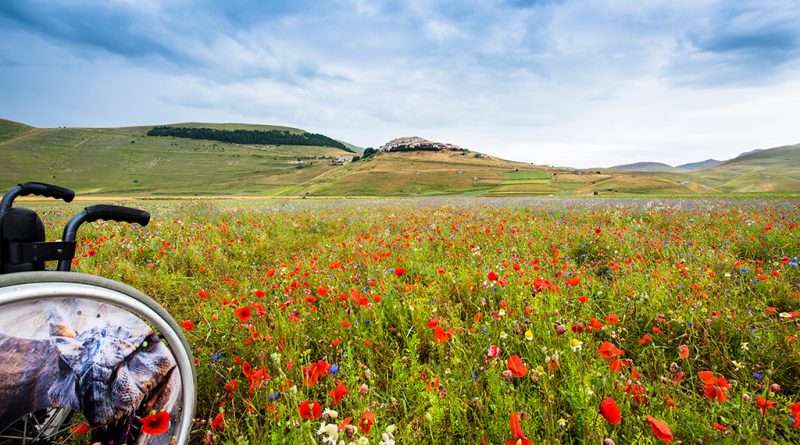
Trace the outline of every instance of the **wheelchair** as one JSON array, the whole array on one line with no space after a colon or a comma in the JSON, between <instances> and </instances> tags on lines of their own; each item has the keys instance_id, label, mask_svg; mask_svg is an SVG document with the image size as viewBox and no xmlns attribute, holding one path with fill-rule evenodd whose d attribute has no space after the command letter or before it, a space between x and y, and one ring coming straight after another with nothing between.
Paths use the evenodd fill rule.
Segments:
<instances>
[{"instance_id":1,"label":"wheelchair","mask_svg":"<svg viewBox=\"0 0 800 445\"><path fill-rule=\"evenodd\" d=\"M71 202L75 195L70 189L28 181L9 190L0 201L0 371L0 444L53 444L78 443L111 445L134 444L188 444L196 397L196 378L192 353L179 325L162 306L141 292L125 284L97 276L70 272L76 248L77 232L82 223L100 220L148 224L151 216L145 211L114 205L92 205L73 216L66 225L60 241L46 242L44 224L34 210L12 206L18 196L37 195ZM45 270L47 261L57 261L57 271Z\"/></svg>"}]
</instances>

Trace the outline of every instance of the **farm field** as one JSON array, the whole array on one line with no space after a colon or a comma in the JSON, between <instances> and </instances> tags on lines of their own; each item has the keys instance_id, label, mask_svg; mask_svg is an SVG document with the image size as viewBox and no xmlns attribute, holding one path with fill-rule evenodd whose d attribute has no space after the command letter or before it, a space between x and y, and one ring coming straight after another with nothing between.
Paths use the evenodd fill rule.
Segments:
<instances>
[{"instance_id":1,"label":"farm field","mask_svg":"<svg viewBox=\"0 0 800 445\"><path fill-rule=\"evenodd\" d=\"M150 211L154 219L147 228L100 222L82 228L75 270L116 279L138 288L163 304L183 326L196 358L199 397L193 443L501 443L516 444L797 443L800 439L800 275L800 210L796 199L510 199L426 198L420 199L330 201L304 200L215 200L123 202ZM39 210L53 239L73 212L33 202L19 204ZM507 176L510 185L544 178Z\"/></svg>"}]
</instances>

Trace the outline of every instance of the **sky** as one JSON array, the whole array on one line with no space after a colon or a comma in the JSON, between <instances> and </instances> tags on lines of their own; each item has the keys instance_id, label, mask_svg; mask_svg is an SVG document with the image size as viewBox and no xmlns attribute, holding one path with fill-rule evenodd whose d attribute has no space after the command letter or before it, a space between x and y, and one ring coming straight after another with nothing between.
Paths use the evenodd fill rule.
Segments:
<instances>
[{"instance_id":1,"label":"sky","mask_svg":"<svg viewBox=\"0 0 800 445\"><path fill-rule=\"evenodd\" d=\"M415 135L508 159L537 164L589 168L652 160L674 165L713 158L723 160L748 150L800 143L800 0L658 0L636 1L612 0L326 0L1 0L0 5L0 117L39 127L112 127L190 122L232 122L283 125L305 129L364 147L378 147L394 138Z\"/></svg>"}]
</instances>

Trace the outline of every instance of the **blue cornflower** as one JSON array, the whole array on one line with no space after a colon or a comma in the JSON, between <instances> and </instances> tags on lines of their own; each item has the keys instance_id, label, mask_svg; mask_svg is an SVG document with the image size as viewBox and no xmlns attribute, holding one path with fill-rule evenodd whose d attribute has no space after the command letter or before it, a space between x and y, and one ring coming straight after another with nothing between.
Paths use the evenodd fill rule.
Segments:
<instances>
[{"instance_id":1,"label":"blue cornflower","mask_svg":"<svg viewBox=\"0 0 800 445\"><path fill-rule=\"evenodd\" d=\"M329 370L330 374L336 374L339 370L339 366L336 364L332 364Z\"/></svg>"},{"instance_id":2,"label":"blue cornflower","mask_svg":"<svg viewBox=\"0 0 800 445\"><path fill-rule=\"evenodd\" d=\"M760 373L756 372L753 372L752 374L755 379L761 380L763 377Z\"/></svg>"},{"instance_id":3,"label":"blue cornflower","mask_svg":"<svg viewBox=\"0 0 800 445\"><path fill-rule=\"evenodd\" d=\"M267 396L269 400L274 400L279 396L279 392L276 391L272 393L268 393Z\"/></svg>"}]
</instances>

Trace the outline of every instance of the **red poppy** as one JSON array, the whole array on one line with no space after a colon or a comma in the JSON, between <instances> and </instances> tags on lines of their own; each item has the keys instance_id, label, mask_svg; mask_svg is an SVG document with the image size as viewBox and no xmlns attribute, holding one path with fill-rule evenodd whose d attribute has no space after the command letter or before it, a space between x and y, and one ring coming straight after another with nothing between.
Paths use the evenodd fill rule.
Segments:
<instances>
[{"instance_id":1,"label":"red poppy","mask_svg":"<svg viewBox=\"0 0 800 445\"><path fill-rule=\"evenodd\" d=\"M371 411L365 411L359 420L358 425L360 429L363 434L368 434L374 422L375 414Z\"/></svg>"},{"instance_id":2,"label":"red poppy","mask_svg":"<svg viewBox=\"0 0 800 445\"><path fill-rule=\"evenodd\" d=\"M588 297L586 296L579 296L578 299L579 302L582 303L586 303L588 301Z\"/></svg>"},{"instance_id":3,"label":"red poppy","mask_svg":"<svg viewBox=\"0 0 800 445\"><path fill-rule=\"evenodd\" d=\"M141 419L142 423L142 432L149 435L158 435L168 431L170 424L170 414L165 411L161 411L150 415Z\"/></svg>"},{"instance_id":4,"label":"red poppy","mask_svg":"<svg viewBox=\"0 0 800 445\"><path fill-rule=\"evenodd\" d=\"M511 412L510 417L510 425L511 433L514 437L507 440L506 445L532 445L532 442L526 438L520 424L518 416L516 412Z\"/></svg>"},{"instance_id":5,"label":"red poppy","mask_svg":"<svg viewBox=\"0 0 800 445\"><path fill-rule=\"evenodd\" d=\"M796 402L790 406L790 411L791 409L792 416L795 420L794 419L793 427L795 430L800 429L800 402Z\"/></svg>"},{"instance_id":6,"label":"red poppy","mask_svg":"<svg viewBox=\"0 0 800 445\"><path fill-rule=\"evenodd\" d=\"M591 325L594 330L598 330L604 327L605 325L601 322L593 317L590 317L590 323Z\"/></svg>"},{"instance_id":7,"label":"red poppy","mask_svg":"<svg viewBox=\"0 0 800 445\"><path fill-rule=\"evenodd\" d=\"M759 408L761 408L761 414L762 416L766 415L768 409L770 409L774 408L777 404L778 403L774 401L770 401L760 396L758 396L756 400L756 403Z\"/></svg>"},{"instance_id":8,"label":"red poppy","mask_svg":"<svg viewBox=\"0 0 800 445\"><path fill-rule=\"evenodd\" d=\"M689 347L686 345L682 345L680 346L679 347L679 354L680 358L684 360L689 358L690 352Z\"/></svg>"},{"instance_id":9,"label":"red poppy","mask_svg":"<svg viewBox=\"0 0 800 445\"><path fill-rule=\"evenodd\" d=\"M516 377L524 377L528 371L528 367L524 365L520 357L516 355L512 355L509 359L507 363L507 367L509 371L511 371L512 375Z\"/></svg>"},{"instance_id":10,"label":"red poppy","mask_svg":"<svg viewBox=\"0 0 800 445\"><path fill-rule=\"evenodd\" d=\"M332 400L332 406L338 405L342 400L345 395L349 394L349 392L339 379L337 382L337 387L333 390L328 392L328 393Z\"/></svg>"},{"instance_id":11,"label":"red poppy","mask_svg":"<svg viewBox=\"0 0 800 445\"><path fill-rule=\"evenodd\" d=\"M611 343L606 341L602 343L598 351L603 358L609 359L613 357L618 355L620 356L624 355L624 351L621 350Z\"/></svg>"},{"instance_id":12,"label":"red poppy","mask_svg":"<svg viewBox=\"0 0 800 445\"><path fill-rule=\"evenodd\" d=\"M298 410L301 417L305 419L312 420L316 419L320 417L322 413L322 407L317 401L307 400L300 404Z\"/></svg>"},{"instance_id":13,"label":"red poppy","mask_svg":"<svg viewBox=\"0 0 800 445\"><path fill-rule=\"evenodd\" d=\"M320 377L325 375L329 372L331 365L323 360L319 360L319 361L312 363L307 367L302 367L302 373L304 382L306 386L313 387L317 382Z\"/></svg>"},{"instance_id":14,"label":"red poppy","mask_svg":"<svg viewBox=\"0 0 800 445\"><path fill-rule=\"evenodd\" d=\"M221 430L224 429L224 418L223 413L219 412L212 421L211 423L212 429L217 430L217 429Z\"/></svg>"},{"instance_id":15,"label":"red poppy","mask_svg":"<svg viewBox=\"0 0 800 445\"><path fill-rule=\"evenodd\" d=\"M649 421L652 430L655 436L669 445L673 439L673 436L668 426L662 421L646 414L645 419Z\"/></svg>"},{"instance_id":16,"label":"red poppy","mask_svg":"<svg viewBox=\"0 0 800 445\"><path fill-rule=\"evenodd\" d=\"M498 275L493 271L490 271L487 276L487 279L490 281L495 281L498 279Z\"/></svg>"},{"instance_id":17,"label":"red poppy","mask_svg":"<svg viewBox=\"0 0 800 445\"><path fill-rule=\"evenodd\" d=\"M576 286L581 282L581 278L575 277L573 277L568 279L567 278L566 282L568 285L572 287Z\"/></svg>"},{"instance_id":18,"label":"red poppy","mask_svg":"<svg viewBox=\"0 0 800 445\"><path fill-rule=\"evenodd\" d=\"M711 371L699 371L698 375L704 383L704 396L713 400L716 400L720 403L724 403L727 399L727 393L732 388L724 377L716 378Z\"/></svg>"},{"instance_id":19,"label":"red poppy","mask_svg":"<svg viewBox=\"0 0 800 445\"><path fill-rule=\"evenodd\" d=\"M70 428L70 432L73 434L77 435L81 435L85 434L90 431L90 428L87 422L82 422Z\"/></svg>"},{"instance_id":20,"label":"red poppy","mask_svg":"<svg viewBox=\"0 0 800 445\"><path fill-rule=\"evenodd\" d=\"M249 378L252 374L253 370L252 371L252 366L249 362L245 361L242 364L242 369L243 375Z\"/></svg>"},{"instance_id":21,"label":"red poppy","mask_svg":"<svg viewBox=\"0 0 800 445\"><path fill-rule=\"evenodd\" d=\"M198 291L198 296L202 298L206 298L210 295L209 294L206 290L202 290Z\"/></svg>"},{"instance_id":22,"label":"red poppy","mask_svg":"<svg viewBox=\"0 0 800 445\"><path fill-rule=\"evenodd\" d=\"M454 332L452 328L448 329L445 331L442 327L437 325L435 328L435 337L436 341L440 343L444 343L448 341L452 336Z\"/></svg>"},{"instance_id":23,"label":"red poppy","mask_svg":"<svg viewBox=\"0 0 800 445\"><path fill-rule=\"evenodd\" d=\"M619 322L619 319L617 315L613 313L606 315L606 322L610 324L615 324Z\"/></svg>"},{"instance_id":24,"label":"red poppy","mask_svg":"<svg viewBox=\"0 0 800 445\"><path fill-rule=\"evenodd\" d=\"M195 325L192 321L188 320L184 320L178 323L184 328L184 329L188 331L194 328L196 326Z\"/></svg>"},{"instance_id":25,"label":"red poppy","mask_svg":"<svg viewBox=\"0 0 800 445\"><path fill-rule=\"evenodd\" d=\"M242 306L235 310L234 315L242 322L246 322L250 320L252 315L252 314L251 310L249 306Z\"/></svg>"},{"instance_id":26,"label":"red poppy","mask_svg":"<svg viewBox=\"0 0 800 445\"><path fill-rule=\"evenodd\" d=\"M255 290L254 293L257 298L261 298L265 297L266 293L262 290Z\"/></svg>"},{"instance_id":27,"label":"red poppy","mask_svg":"<svg viewBox=\"0 0 800 445\"><path fill-rule=\"evenodd\" d=\"M617 425L621 420L621 413L618 407L615 402L612 398L605 398L600 404L600 413L607 421L613 425Z\"/></svg>"},{"instance_id":28,"label":"red poppy","mask_svg":"<svg viewBox=\"0 0 800 445\"><path fill-rule=\"evenodd\" d=\"M617 373L621 372L623 361L618 358L615 357L611 359L608 362L610 370Z\"/></svg>"},{"instance_id":29,"label":"red poppy","mask_svg":"<svg viewBox=\"0 0 800 445\"><path fill-rule=\"evenodd\" d=\"M501 351L500 348L495 345L491 345L487 350L487 356L490 360L491 359L495 358L499 353Z\"/></svg>"},{"instance_id":30,"label":"red poppy","mask_svg":"<svg viewBox=\"0 0 800 445\"><path fill-rule=\"evenodd\" d=\"M402 267L396 267L394 270L394 274L398 277L400 277L404 275L405 273L405 269Z\"/></svg>"}]
</instances>

